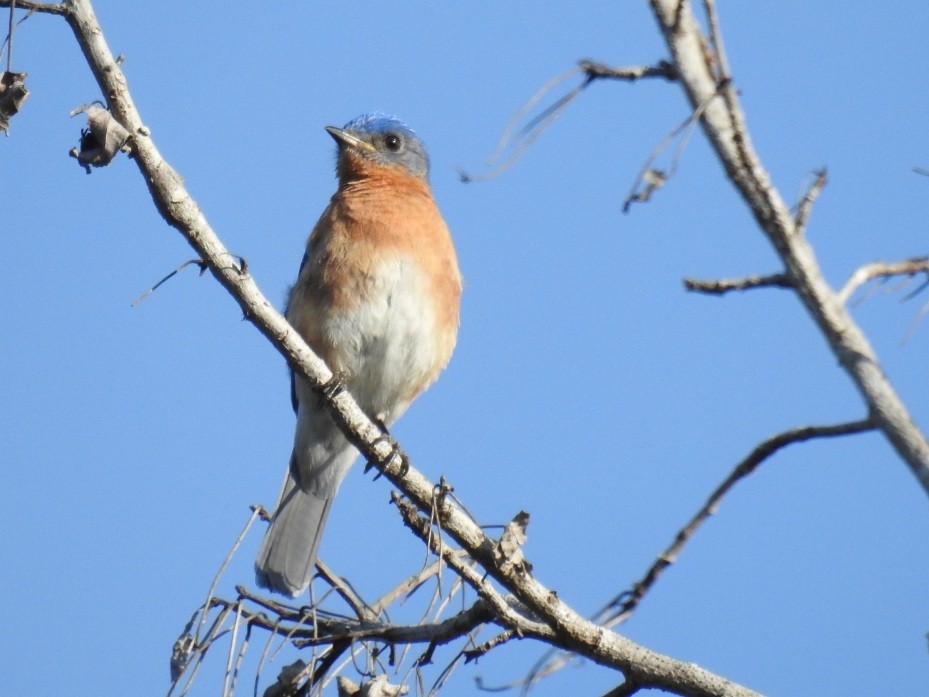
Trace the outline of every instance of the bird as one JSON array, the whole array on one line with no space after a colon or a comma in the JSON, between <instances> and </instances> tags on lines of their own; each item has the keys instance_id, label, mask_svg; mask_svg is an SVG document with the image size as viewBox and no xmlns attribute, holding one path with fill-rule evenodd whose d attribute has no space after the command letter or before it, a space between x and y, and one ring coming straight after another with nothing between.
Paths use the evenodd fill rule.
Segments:
<instances>
[{"instance_id":1,"label":"bird","mask_svg":"<svg viewBox=\"0 0 929 697\"><path fill-rule=\"evenodd\" d=\"M336 142L337 189L310 235L296 281L288 293L285 318L326 363L369 418L387 429L404 413L412 401L436 379L449 361L457 339L463 282L450 232L436 205L429 183L430 162L424 143L411 128L394 116L376 112L357 117L340 128L328 125L325 129ZM338 488L359 453L339 429L322 402L322 396L304 379L291 373L291 398L296 417L294 444L283 487L255 563L258 586L294 598L306 591L315 572L315 561L325 523Z\"/></svg>"}]
</instances>

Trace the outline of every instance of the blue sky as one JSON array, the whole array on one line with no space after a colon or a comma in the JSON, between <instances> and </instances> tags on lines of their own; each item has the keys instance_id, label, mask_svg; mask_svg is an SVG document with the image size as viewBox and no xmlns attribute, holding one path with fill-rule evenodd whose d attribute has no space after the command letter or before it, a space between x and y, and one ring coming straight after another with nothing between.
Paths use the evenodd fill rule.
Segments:
<instances>
[{"instance_id":1,"label":"blue sky","mask_svg":"<svg viewBox=\"0 0 929 697\"><path fill-rule=\"evenodd\" d=\"M333 144L322 128L375 109L399 114L430 147L434 193L454 235L466 284L459 344L449 369L393 430L420 469L435 480L443 474L482 523L503 523L523 508L532 514L526 551L537 577L586 614L632 583L738 461L766 436L800 424L834 423L864 417L862 403L796 299L786 291L762 290L721 299L687 295L680 280L776 272L778 263L698 133L692 139L675 178L649 203L622 215L621 204L649 151L688 114L680 89L662 81L593 84L510 171L491 181L462 185L454 168L479 172L511 115L541 84L585 57L620 66L653 62L667 55L645 2L597 2L557 9L497 3L383 5L295 3L268 9L249 4L99 2L95 7L146 123L230 250L246 257L259 286L278 305L297 270L306 236L334 189ZM67 155L83 124L67 112L100 96L64 21L36 15L18 29L14 69L28 72L31 96L0 145L4 211L0 381L2 617L0 694L164 694L172 645L255 503L273 504L290 450L293 426L285 364L214 281L189 268L134 309L131 301L193 254L155 212L136 167L124 157L88 177ZM637 641L772 695L922 695L929 680L927 496L879 435L791 446L738 486L621 631ZM726 46L756 147L785 199L796 200L813 169L828 165L830 179L807 229L828 280L837 287L862 263L926 254L927 179L911 167L929 167L928 5L913 1L888 9L860 1L834 5L788 2L719 4ZM389 487L354 468L340 491L322 546L322 558L374 598L422 561L422 553L388 504ZM927 293L903 304L899 295L873 295L853 310L918 424L929 424L926 323L901 345ZM475 675L493 686L522 676L543 649L524 641L457 671L446 694L473 694ZM537 688L538 695L602 694L619 682L617 674L576 662ZM220 590L251 581L257 530L232 563ZM193 694L219 694L222 650L210 655ZM267 676L293 657L283 653Z\"/></svg>"}]
</instances>

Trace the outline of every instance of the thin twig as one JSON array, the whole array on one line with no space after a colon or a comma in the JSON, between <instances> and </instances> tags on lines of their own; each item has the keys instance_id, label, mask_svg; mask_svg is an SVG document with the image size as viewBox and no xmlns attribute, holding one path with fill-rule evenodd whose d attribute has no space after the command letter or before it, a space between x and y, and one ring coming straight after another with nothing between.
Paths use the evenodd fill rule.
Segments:
<instances>
[{"instance_id":1,"label":"thin twig","mask_svg":"<svg viewBox=\"0 0 929 697\"><path fill-rule=\"evenodd\" d=\"M236 623L244 622L274 634L287 636L298 648L330 645L342 642L385 641L389 643L418 643L435 642L442 644L464 635L477 627L495 619L490 603L484 600L478 600L468 608L440 622L407 625L351 619L328 621L321 619L312 626L290 626L291 616L271 618L264 613L247 608L242 600L232 601L217 597L213 599L213 605L222 609L220 618L234 611L236 615ZM213 640L216 626L215 622L203 644ZM234 625L233 634L238 630Z\"/></svg>"},{"instance_id":2,"label":"thin twig","mask_svg":"<svg viewBox=\"0 0 929 697\"><path fill-rule=\"evenodd\" d=\"M555 635L549 626L531 619L517 611L498 590L494 588L487 578L463 562L447 548L441 549L432 535L430 522L418 514L417 508L394 493L391 500L397 507L407 527L436 554L442 554L447 564L484 599L489 602L494 611L495 621L525 634L553 639Z\"/></svg>"},{"instance_id":3,"label":"thin twig","mask_svg":"<svg viewBox=\"0 0 929 697\"><path fill-rule=\"evenodd\" d=\"M792 288L794 284L787 273L778 273L765 276L752 276L736 279L703 280L690 278L685 278L683 282L686 290L693 292L708 294L722 295L732 291L744 291L750 289L765 287Z\"/></svg>"},{"instance_id":4,"label":"thin twig","mask_svg":"<svg viewBox=\"0 0 929 697\"><path fill-rule=\"evenodd\" d=\"M929 312L929 301L921 307L921 308L913 319L902 340L900 345L903 346L907 344L912 337L916 330L916 329Z\"/></svg>"},{"instance_id":5,"label":"thin twig","mask_svg":"<svg viewBox=\"0 0 929 697\"><path fill-rule=\"evenodd\" d=\"M16 6L16 0L11 0L9 10L8 27L8 31L6 39L7 51L7 59L6 72L12 72L13 44L14 22L14 18Z\"/></svg>"},{"instance_id":6,"label":"thin twig","mask_svg":"<svg viewBox=\"0 0 929 697\"><path fill-rule=\"evenodd\" d=\"M514 114L505 128L495 151L488 160L486 164L491 165L499 160L507 148L512 146L513 150L507 158L488 172L481 174L471 174L461 169L458 173L462 182L470 182L490 179L500 175L515 163L558 116L591 82L586 80L561 97L543 111L513 137L513 132L519 122L538 101L557 85L582 71L579 67L575 67L551 79L532 95Z\"/></svg>"},{"instance_id":7,"label":"thin twig","mask_svg":"<svg viewBox=\"0 0 929 697\"><path fill-rule=\"evenodd\" d=\"M717 79L721 83L730 79L731 75L727 58L719 25L719 20L713 0L703 0L705 10L710 30L710 35L716 62L717 73Z\"/></svg>"},{"instance_id":8,"label":"thin twig","mask_svg":"<svg viewBox=\"0 0 929 697\"><path fill-rule=\"evenodd\" d=\"M165 276L132 302L131 307L136 307L163 284L184 269L193 264L197 264L200 269L200 275L202 276L208 268L205 262L201 259L192 259L181 264Z\"/></svg>"},{"instance_id":9,"label":"thin twig","mask_svg":"<svg viewBox=\"0 0 929 697\"><path fill-rule=\"evenodd\" d=\"M308 694L314 685L319 684L320 693L326 686L349 662L353 662L356 648L351 641L342 640L331 645L328 649L317 661L310 664L314 666L313 673L298 697ZM350 655L337 667L333 669L333 667L339 659L348 650Z\"/></svg>"},{"instance_id":10,"label":"thin twig","mask_svg":"<svg viewBox=\"0 0 929 697\"><path fill-rule=\"evenodd\" d=\"M546 677L560 670L570 662L575 656L571 652L562 650L556 647L550 647L535 662L525 676L514 683L512 687L521 686L521 695L527 695L534 685Z\"/></svg>"},{"instance_id":11,"label":"thin twig","mask_svg":"<svg viewBox=\"0 0 929 697\"><path fill-rule=\"evenodd\" d=\"M924 256L888 263L879 261L866 264L856 270L849 278L838 294L839 302L848 303L852 296L859 287L872 280L879 278L887 278L897 276L907 276L911 278L919 273L926 274L929 278L929 257Z\"/></svg>"},{"instance_id":12,"label":"thin twig","mask_svg":"<svg viewBox=\"0 0 929 697\"><path fill-rule=\"evenodd\" d=\"M490 639L471 649L463 652L466 663L477 660L498 646L502 645L516 638L520 638L518 633L510 629L499 633Z\"/></svg>"},{"instance_id":13,"label":"thin twig","mask_svg":"<svg viewBox=\"0 0 929 697\"><path fill-rule=\"evenodd\" d=\"M435 697L445 685L450 678L453 672L461 663L463 656L463 652L458 652L451 660L436 678L427 696L428 697ZM471 637L473 640L473 631Z\"/></svg>"},{"instance_id":14,"label":"thin twig","mask_svg":"<svg viewBox=\"0 0 929 697\"><path fill-rule=\"evenodd\" d=\"M34 12L58 15L69 15L69 8L64 4L34 2L30 0L0 0L0 7L10 7L15 4L16 8L30 12Z\"/></svg>"},{"instance_id":15,"label":"thin twig","mask_svg":"<svg viewBox=\"0 0 929 697\"><path fill-rule=\"evenodd\" d=\"M804 195L797 205L796 213L794 217L794 222L796 230L796 234L801 235L804 233L813 205L827 183L827 171L825 167L814 172L814 178Z\"/></svg>"},{"instance_id":16,"label":"thin twig","mask_svg":"<svg viewBox=\"0 0 929 697\"><path fill-rule=\"evenodd\" d=\"M261 654L258 665L255 672L255 676L253 686L253 697L257 697L258 693L258 688L261 674L277 632L277 622L274 627L268 634L268 639Z\"/></svg>"},{"instance_id":17,"label":"thin twig","mask_svg":"<svg viewBox=\"0 0 929 697\"><path fill-rule=\"evenodd\" d=\"M379 613L364 601L345 579L338 576L325 564L317 558L316 567L319 574L352 609L359 619L373 621L377 619Z\"/></svg>"},{"instance_id":18,"label":"thin twig","mask_svg":"<svg viewBox=\"0 0 929 697\"><path fill-rule=\"evenodd\" d=\"M600 79L612 79L630 82L645 78L662 78L668 81L677 81L677 72L672 64L663 60L652 66L613 67L602 63L587 59L579 62L579 66L586 75L589 81Z\"/></svg>"},{"instance_id":19,"label":"thin twig","mask_svg":"<svg viewBox=\"0 0 929 697\"><path fill-rule=\"evenodd\" d=\"M234 661L235 651L238 641L238 632L242 615L242 608L241 603L235 603L235 614L229 646L225 673L224 675L222 697L226 697L231 694L233 679Z\"/></svg>"},{"instance_id":20,"label":"thin twig","mask_svg":"<svg viewBox=\"0 0 929 697\"><path fill-rule=\"evenodd\" d=\"M534 93L511 117L500 138L494 152L486 162L489 167L500 161L506 149L511 148L511 154L485 174L472 174L459 169L459 176L463 182L481 181L498 176L515 164L537 139L586 88L599 79L616 79L630 82L646 78L662 78L666 80L675 80L677 76L673 66L665 61L661 61L655 66L613 67L590 60L581 60L578 66L552 78ZM542 98L563 82L578 74L584 74L584 80L531 119L517 132L517 126Z\"/></svg>"},{"instance_id":21,"label":"thin twig","mask_svg":"<svg viewBox=\"0 0 929 697\"><path fill-rule=\"evenodd\" d=\"M430 578L440 572L446 567L441 559L437 559L427 567L412 575L397 586L386 593L373 604L372 608L378 615L397 599L402 596L408 597L418 588ZM461 556L467 555L463 550L455 550L451 553Z\"/></svg>"},{"instance_id":22,"label":"thin twig","mask_svg":"<svg viewBox=\"0 0 929 697\"><path fill-rule=\"evenodd\" d=\"M185 697L191 688L201 668L207 652L217 638L224 633L223 627L226 618L232 609L231 604L222 608L211 626L202 642L194 646L193 651L196 655L196 661L181 692L179 697ZM186 670L178 674L177 678L169 688L167 695L170 696L184 674ZM187 669L191 666L188 662Z\"/></svg>"},{"instance_id":23,"label":"thin twig","mask_svg":"<svg viewBox=\"0 0 929 697\"><path fill-rule=\"evenodd\" d=\"M194 637L196 642L199 640L200 634L206 619L206 615L210 608L214 593L219 581L259 514L257 509L253 508L248 520L227 554L216 573L208 590L207 597L203 607L203 612Z\"/></svg>"},{"instance_id":24,"label":"thin twig","mask_svg":"<svg viewBox=\"0 0 929 697\"><path fill-rule=\"evenodd\" d=\"M631 680L626 680L621 684L604 694L603 697L630 697L636 693L642 688Z\"/></svg>"},{"instance_id":25,"label":"thin twig","mask_svg":"<svg viewBox=\"0 0 929 697\"><path fill-rule=\"evenodd\" d=\"M237 682L243 660L248 647L251 636L253 626L249 623L246 623L246 627L245 636L240 646L233 671L230 691L230 695L234 695Z\"/></svg>"},{"instance_id":26,"label":"thin twig","mask_svg":"<svg viewBox=\"0 0 929 697\"><path fill-rule=\"evenodd\" d=\"M627 214L633 202L647 202L653 193L675 176L683 152L695 127L703 113L716 94L706 100L666 136L662 140L651 152L640 170L624 203L622 209ZM671 165L667 172L652 167L653 163L669 144L682 133L683 133L671 161Z\"/></svg>"},{"instance_id":27,"label":"thin twig","mask_svg":"<svg viewBox=\"0 0 929 697\"><path fill-rule=\"evenodd\" d=\"M665 569L675 562L683 549L702 524L716 512L723 499L736 483L748 476L764 461L786 446L816 438L823 438L857 434L873 430L875 426L870 417L862 420L833 425L797 427L770 437L755 447L751 453L739 463L726 478L713 492L702 507L676 535L674 540L658 557L642 578L630 588L609 602L598 614L595 621L606 626L612 626L627 619L654 585Z\"/></svg>"}]
</instances>

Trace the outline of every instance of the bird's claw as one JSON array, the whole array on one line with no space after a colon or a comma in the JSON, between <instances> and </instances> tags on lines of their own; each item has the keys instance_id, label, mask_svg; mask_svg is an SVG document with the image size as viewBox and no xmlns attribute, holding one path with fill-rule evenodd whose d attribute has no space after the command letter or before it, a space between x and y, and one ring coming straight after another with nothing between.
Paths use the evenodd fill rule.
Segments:
<instances>
[{"instance_id":1,"label":"bird's claw","mask_svg":"<svg viewBox=\"0 0 929 697\"><path fill-rule=\"evenodd\" d=\"M400 458L401 462L399 472L400 476L405 476L409 472L410 466L409 457L399 444L390 434L381 419L375 417L373 420L381 427L382 432L374 441L372 445L375 447L380 443L385 443L390 447L390 452L387 457L382 459L382 463L386 464L392 460L395 456ZM374 467L374 462L370 460L365 465L364 472L366 473ZM376 480L382 476L382 472L378 471L374 479Z\"/></svg>"},{"instance_id":2,"label":"bird's claw","mask_svg":"<svg viewBox=\"0 0 929 697\"><path fill-rule=\"evenodd\" d=\"M328 380L321 386L320 390L323 395L329 399L333 399L345 390L345 384L348 378L348 372L340 370L334 372Z\"/></svg>"}]
</instances>

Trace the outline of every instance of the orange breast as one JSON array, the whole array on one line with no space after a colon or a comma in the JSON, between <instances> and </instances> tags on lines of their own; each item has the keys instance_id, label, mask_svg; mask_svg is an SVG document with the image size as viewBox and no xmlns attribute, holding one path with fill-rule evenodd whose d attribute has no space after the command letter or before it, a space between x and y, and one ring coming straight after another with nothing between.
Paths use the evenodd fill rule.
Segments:
<instances>
[{"instance_id":1,"label":"orange breast","mask_svg":"<svg viewBox=\"0 0 929 697\"><path fill-rule=\"evenodd\" d=\"M456 340L462 283L451 236L433 200L426 182L394 168L360 162L355 177L341 186L310 236L307 261L291 293L288 309L288 319L330 366L339 370L340 346L332 346L332 339L325 331L327 314L351 310L379 285L374 282L380 263L394 256L401 256L416 264L425 285L423 301L431 304L423 310L435 318L435 361L420 385L413 386L410 399L436 377L449 359Z\"/></svg>"}]
</instances>

